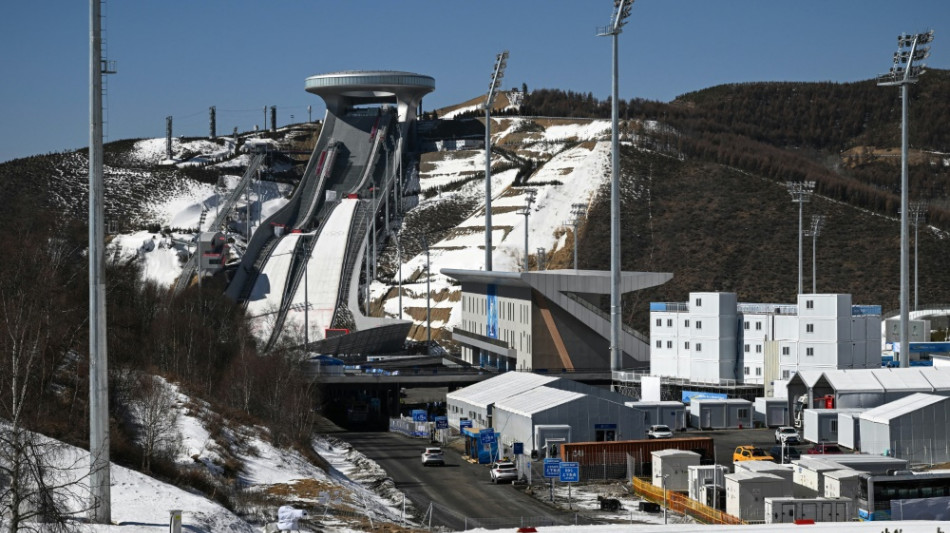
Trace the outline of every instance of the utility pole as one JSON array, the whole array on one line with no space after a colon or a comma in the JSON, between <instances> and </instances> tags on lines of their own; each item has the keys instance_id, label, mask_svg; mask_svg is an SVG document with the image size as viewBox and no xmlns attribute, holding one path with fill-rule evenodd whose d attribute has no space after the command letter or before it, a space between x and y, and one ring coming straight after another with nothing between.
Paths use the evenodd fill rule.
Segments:
<instances>
[{"instance_id":1,"label":"utility pole","mask_svg":"<svg viewBox=\"0 0 950 533\"><path fill-rule=\"evenodd\" d=\"M101 0L90 0L90 118L89 163L89 245L89 381L90 409L89 414L90 428L89 447L91 458L89 483L91 495L91 521L100 524L111 523L111 489L109 424L107 332L105 276L103 148L102 121L102 75L115 71L105 67L102 51Z\"/></svg>"}]
</instances>

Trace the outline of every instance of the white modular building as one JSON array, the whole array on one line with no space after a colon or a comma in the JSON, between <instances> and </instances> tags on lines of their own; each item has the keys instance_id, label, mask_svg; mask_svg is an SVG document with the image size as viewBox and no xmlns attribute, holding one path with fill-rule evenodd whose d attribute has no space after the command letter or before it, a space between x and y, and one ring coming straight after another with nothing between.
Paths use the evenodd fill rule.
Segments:
<instances>
[{"instance_id":1,"label":"white modular building","mask_svg":"<svg viewBox=\"0 0 950 533\"><path fill-rule=\"evenodd\" d=\"M824 497L832 498L837 497L848 498L853 500L857 498L859 494L861 482L861 472L848 468L841 468L843 469L824 472L823 489L821 493Z\"/></svg>"},{"instance_id":2,"label":"white modular building","mask_svg":"<svg viewBox=\"0 0 950 533\"><path fill-rule=\"evenodd\" d=\"M682 402L674 401L639 401L635 402L625 402L625 405L645 414L643 422L647 428L652 425L661 424L665 424L674 432L686 429L687 425L686 416L686 407Z\"/></svg>"},{"instance_id":3,"label":"white modular building","mask_svg":"<svg viewBox=\"0 0 950 533\"><path fill-rule=\"evenodd\" d=\"M774 427L790 425L790 419L788 413L788 403L786 398L778 397L756 397L754 403L754 421L766 427Z\"/></svg>"},{"instance_id":4,"label":"white modular building","mask_svg":"<svg viewBox=\"0 0 950 533\"><path fill-rule=\"evenodd\" d=\"M693 399L690 404L690 425L695 428L712 429L745 428L752 428L752 402L741 399L708 399Z\"/></svg>"},{"instance_id":5,"label":"white modular building","mask_svg":"<svg viewBox=\"0 0 950 533\"><path fill-rule=\"evenodd\" d=\"M688 467L688 480L689 485L688 494L690 499L705 503L706 499L704 494L707 491L703 488L709 486L716 487L724 493L725 474L729 473L729 468L725 465L693 465Z\"/></svg>"},{"instance_id":6,"label":"white modular building","mask_svg":"<svg viewBox=\"0 0 950 533\"><path fill-rule=\"evenodd\" d=\"M652 452L652 484L657 487L665 487L669 491L686 492L690 490L689 468L699 466L701 459L701 455L695 452L685 450L667 449Z\"/></svg>"},{"instance_id":7,"label":"white modular building","mask_svg":"<svg viewBox=\"0 0 950 533\"><path fill-rule=\"evenodd\" d=\"M843 413L850 414L857 414L863 412L865 409L805 409L803 418L804 422L804 430L802 433L802 439L815 443L822 443L827 442L838 443L839 415Z\"/></svg>"},{"instance_id":8,"label":"white modular building","mask_svg":"<svg viewBox=\"0 0 950 533\"><path fill-rule=\"evenodd\" d=\"M892 456L908 460L911 463L942 463L950 461L950 397L932 394L916 393L867 411L860 416L860 448L862 452Z\"/></svg>"},{"instance_id":9,"label":"white modular building","mask_svg":"<svg viewBox=\"0 0 950 533\"><path fill-rule=\"evenodd\" d=\"M800 294L795 304L763 304L737 303L736 293L691 292L689 302L667 303L650 303L651 375L675 377L695 382L761 384L768 386L775 380L788 380L795 373L804 370L829 370L843 368L880 368L880 306L853 306L850 294Z\"/></svg>"},{"instance_id":10,"label":"white modular building","mask_svg":"<svg viewBox=\"0 0 950 533\"><path fill-rule=\"evenodd\" d=\"M860 412L839 412L837 425L838 435L838 444L852 450L858 450L860 439Z\"/></svg>"},{"instance_id":11,"label":"white modular building","mask_svg":"<svg viewBox=\"0 0 950 533\"><path fill-rule=\"evenodd\" d=\"M550 376L524 372L507 372L483 381L447 394L446 399L447 418L449 426L459 430L461 420L471 420L473 429L492 427L491 422L493 407L497 401L552 382L558 379Z\"/></svg>"},{"instance_id":12,"label":"white modular building","mask_svg":"<svg viewBox=\"0 0 950 533\"><path fill-rule=\"evenodd\" d=\"M810 520L816 522L848 522L855 516L853 501L848 498L826 498L821 497L812 499L790 498L765 498L765 523L795 523L800 520Z\"/></svg>"},{"instance_id":13,"label":"white modular building","mask_svg":"<svg viewBox=\"0 0 950 533\"><path fill-rule=\"evenodd\" d=\"M745 521L764 521L765 498L774 497L787 497L791 496L781 477L771 474L761 474L745 472L738 472L725 475L726 497L726 512Z\"/></svg>"},{"instance_id":14,"label":"white modular building","mask_svg":"<svg viewBox=\"0 0 950 533\"><path fill-rule=\"evenodd\" d=\"M493 413L493 426L501 444L510 448L514 442L523 442L525 454L544 448L545 442L535 442L536 429L542 426L563 425L571 427L570 435L574 442L614 441L625 439L643 439L647 428L643 424L642 414L624 405L624 396L599 389L582 392L576 389L595 388L586 386L560 388L570 380L559 380L551 385L544 385L500 400L495 403ZM599 393L616 396L610 399Z\"/></svg>"}]
</instances>

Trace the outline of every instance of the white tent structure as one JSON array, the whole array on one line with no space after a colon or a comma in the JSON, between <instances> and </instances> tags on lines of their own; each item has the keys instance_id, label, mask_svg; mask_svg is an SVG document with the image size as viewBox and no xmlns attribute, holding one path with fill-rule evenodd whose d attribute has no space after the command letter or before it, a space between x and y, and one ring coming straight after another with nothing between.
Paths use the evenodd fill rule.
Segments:
<instances>
[{"instance_id":1,"label":"white tent structure","mask_svg":"<svg viewBox=\"0 0 950 533\"><path fill-rule=\"evenodd\" d=\"M860 424L860 447L862 452L889 455L905 459L912 463L941 463L950 461L950 397L931 394L917 393L870 410L861 415Z\"/></svg>"}]
</instances>

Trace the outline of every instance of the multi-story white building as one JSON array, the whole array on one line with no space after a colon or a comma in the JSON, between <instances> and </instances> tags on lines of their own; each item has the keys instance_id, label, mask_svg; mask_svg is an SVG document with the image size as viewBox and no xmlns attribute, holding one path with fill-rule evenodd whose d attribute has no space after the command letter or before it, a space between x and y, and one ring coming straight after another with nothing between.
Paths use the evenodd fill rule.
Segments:
<instances>
[{"instance_id":1,"label":"multi-story white building","mask_svg":"<svg viewBox=\"0 0 950 533\"><path fill-rule=\"evenodd\" d=\"M736 293L699 292L690 294L689 302L667 303L651 303L651 349L650 366L652 375L673 377L708 383L768 384L776 380L786 380L797 371L861 368L879 368L881 363L880 340L881 312L879 306L854 306L850 294L800 294L797 304L757 304L737 303Z\"/></svg>"}]
</instances>

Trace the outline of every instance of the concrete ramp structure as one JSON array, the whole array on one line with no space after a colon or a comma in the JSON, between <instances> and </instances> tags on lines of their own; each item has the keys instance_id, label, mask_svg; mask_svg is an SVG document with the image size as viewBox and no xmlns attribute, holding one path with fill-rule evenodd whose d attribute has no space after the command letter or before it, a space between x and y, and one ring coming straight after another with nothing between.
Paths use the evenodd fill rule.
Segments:
<instances>
[{"instance_id":1,"label":"concrete ramp structure","mask_svg":"<svg viewBox=\"0 0 950 533\"><path fill-rule=\"evenodd\" d=\"M292 345L307 344L308 349L325 353L368 353L401 349L412 322L369 317L360 304L375 273L376 251L389 236L391 226L403 213L402 193L415 151L414 122L421 98L436 88L432 77L405 72L381 71L348 71L307 77L305 89L325 99L327 111L321 132L301 179L289 202L265 221L250 240L243 259L231 279L226 295L246 306L259 338L266 339L265 350L272 349L283 336ZM380 328L372 334L364 330Z\"/></svg>"}]
</instances>

